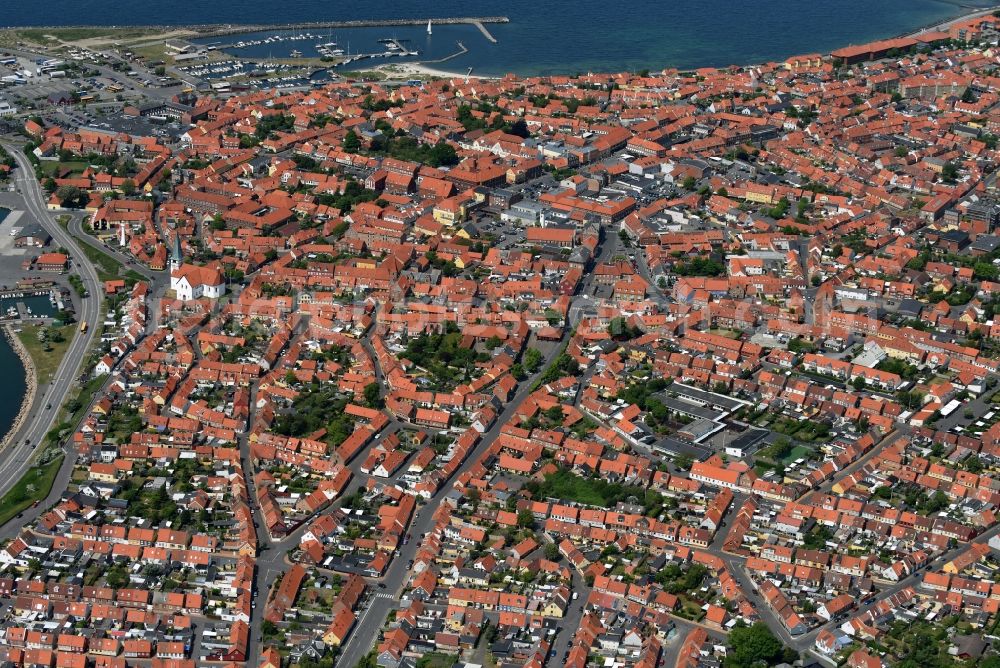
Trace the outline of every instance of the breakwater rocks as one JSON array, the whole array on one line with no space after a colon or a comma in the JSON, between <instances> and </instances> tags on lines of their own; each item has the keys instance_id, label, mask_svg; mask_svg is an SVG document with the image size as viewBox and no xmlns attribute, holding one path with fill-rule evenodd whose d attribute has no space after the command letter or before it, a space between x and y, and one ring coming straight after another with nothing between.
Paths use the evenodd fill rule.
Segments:
<instances>
[{"instance_id":1,"label":"breakwater rocks","mask_svg":"<svg viewBox=\"0 0 1000 668\"><path fill-rule=\"evenodd\" d=\"M5 448L14 438L26 421L34 401L37 388L37 375L34 363L29 352L24 346L10 325L6 324L3 327L3 334L9 342L12 348L20 359L25 371L25 383L26 387L20 408L15 418L0 444L0 449Z\"/></svg>"}]
</instances>

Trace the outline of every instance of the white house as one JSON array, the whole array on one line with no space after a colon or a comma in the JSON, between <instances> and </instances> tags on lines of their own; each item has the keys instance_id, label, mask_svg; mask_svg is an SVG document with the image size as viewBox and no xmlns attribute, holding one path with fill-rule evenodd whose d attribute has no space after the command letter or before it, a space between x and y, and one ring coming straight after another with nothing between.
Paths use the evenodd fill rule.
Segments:
<instances>
[{"instance_id":1,"label":"white house","mask_svg":"<svg viewBox=\"0 0 1000 668\"><path fill-rule=\"evenodd\" d=\"M205 297L213 299L217 299L223 296L226 290L225 282L221 272L217 269L186 264L182 264L171 271L171 289L175 291L177 299L187 301Z\"/></svg>"},{"instance_id":2,"label":"white house","mask_svg":"<svg viewBox=\"0 0 1000 668\"><path fill-rule=\"evenodd\" d=\"M111 356L106 354L102 358L97 364L94 371L95 376L105 375L110 374L114 366L115 360Z\"/></svg>"}]
</instances>

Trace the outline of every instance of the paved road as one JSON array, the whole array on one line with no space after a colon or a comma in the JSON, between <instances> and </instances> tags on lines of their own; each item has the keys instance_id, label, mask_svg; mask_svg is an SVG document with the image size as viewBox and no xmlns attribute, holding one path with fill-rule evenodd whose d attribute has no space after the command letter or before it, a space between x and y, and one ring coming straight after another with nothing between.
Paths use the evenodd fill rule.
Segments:
<instances>
[{"instance_id":1,"label":"paved road","mask_svg":"<svg viewBox=\"0 0 1000 668\"><path fill-rule=\"evenodd\" d=\"M436 494L418 511L410 527L410 532L413 538L407 545L403 545L393 559L382 581L386 591L392 593L397 600L403 591L409 576L406 564L415 556L423 535L431 529L433 512L452 489L450 479L444 482ZM336 665L341 668L353 668L363 656L376 646L379 632L389 612L399 606L396 600L377 597L361 613L356 626L338 657ZM502 428L514 415L523 401L531 394L534 381L543 374L546 368L568 341L571 329L568 325L558 345L550 346L538 372L521 384L518 391L500 414L493 427L484 434L479 443L452 477L457 477L474 466L499 435ZM598 249L597 262L608 262L618 247L619 241L617 235L610 234ZM580 296L574 297L571 307L586 304L594 288L593 273L588 273L583 282ZM580 591L580 598L573 602L581 616L587 589L574 587L574 591ZM573 633L564 633L562 638L557 637L558 648L567 647ZM556 661L560 660L558 652L565 649L557 650ZM572 604L569 609L575 610Z\"/></svg>"},{"instance_id":2,"label":"paved road","mask_svg":"<svg viewBox=\"0 0 1000 668\"><path fill-rule=\"evenodd\" d=\"M85 231L83 227L83 220L87 217L74 214L69 223L69 229L76 238L78 243L85 244L110 256L120 262L128 270L134 271L151 283L151 293L156 293L162 288L169 287L169 271L154 271L140 264L136 263L134 258L130 255L122 252L111 246L106 246L93 236Z\"/></svg>"},{"instance_id":3,"label":"paved road","mask_svg":"<svg viewBox=\"0 0 1000 668\"><path fill-rule=\"evenodd\" d=\"M360 613L360 617L336 663L337 667L352 668L376 645L379 632L389 612L399 606L397 602L409 577L409 571L406 566L408 561L414 558L424 533L429 532L433 525L433 513L452 489L449 478L427 503L418 509L410 527L412 538L408 544L402 545L393 559L382 580L386 591L394 594L395 600L378 597L374 598L368 608ZM523 382L515 396L505 407L491 429L487 431L453 476L457 477L474 466L499 435L502 428L514 415L520 405L531 393L534 380L541 375L569 337L568 328L559 345L551 346L538 373Z\"/></svg>"},{"instance_id":4,"label":"paved road","mask_svg":"<svg viewBox=\"0 0 1000 668\"><path fill-rule=\"evenodd\" d=\"M78 319L93 324L86 333L76 335L70 345L51 382L46 385L40 385L29 418L15 436L13 443L4 451L0 469L0 495L7 492L22 476L31 464L34 446L43 440L58 415L58 410L74 386L74 382L97 334L100 309L101 293L96 272L71 235L53 220L46 207L46 201L34 176L33 166L18 148L8 143L3 145L18 163L15 178L26 205L26 212L41 224L51 235L56 244L70 250L74 263L90 293L90 297L78 300Z\"/></svg>"},{"instance_id":5,"label":"paved road","mask_svg":"<svg viewBox=\"0 0 1000 668\"><path fill-rule=\"evenodd\" d=\"M567 563L567 567L571 569L571 591L577 596L576 600L571 599L563 618L559 621L558 632L552 645L551 657L547 665L558 666L564 662L564 656L570 649L574 635L582 620L585 606L591 592L591 588L587 586L584 578L578 570Z\"/></svg>"}]
</instances>

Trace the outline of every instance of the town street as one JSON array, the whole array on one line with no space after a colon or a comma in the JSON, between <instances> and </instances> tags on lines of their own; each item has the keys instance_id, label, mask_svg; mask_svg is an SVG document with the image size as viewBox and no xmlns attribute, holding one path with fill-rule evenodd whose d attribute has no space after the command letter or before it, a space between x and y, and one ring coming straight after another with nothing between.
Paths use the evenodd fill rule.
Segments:
<instances>
[{"instance_id":1,"label":"town street","mask_svg":"<svg viewBox=\"0 0 1000 668\"><path fill-rule=\"evenodd\" d=\"M46 208L46 200L36 179L32 165L20 150L9 142L4 142L4 148L17 160L16 182L25 202L27 213L48 231L57 245L67 248L71 253L73 265L81 275L90 297L78 298L77 320L91 324L86 333L76 333L50 384L39 385L35 400L27 421L15 435L0 461L0 496L10 490L31 466L35 447L42 442L56 420L63 402L77 386L76 379L97 335L103 291L94 268L80 249L75 239L56 222ZM63 463L63 473L71 470L74 457L69 455ZM82 397L83 402L89 402L92 397Z\"/></svg>"}]
</instances>

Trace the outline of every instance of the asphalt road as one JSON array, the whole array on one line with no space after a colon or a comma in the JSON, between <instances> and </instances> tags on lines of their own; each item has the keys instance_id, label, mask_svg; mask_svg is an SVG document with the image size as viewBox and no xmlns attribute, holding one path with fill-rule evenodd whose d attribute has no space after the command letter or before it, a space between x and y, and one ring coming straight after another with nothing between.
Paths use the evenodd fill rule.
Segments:
<instances>
[{"instance_id":1,"label":"asphalt road","mask_svg":"<svg viewBox=\"0 0 1000 668\"><path fill-rule=\"evenodd\" d=\"M366 609L361 611L356 625L337 659L337 668L353 668L361 658L376 646L379 633L389 612L398 607L398 600L410 575L406 565L417 553L423 534L431 530L433 513L453 487L450 480L445 482L434 496L419 510L410 527L412 541L402 546L392 561L382 581L386 591L393 595L393 599L375 597ZM499 415L493 427L484 434L476 448L469 455L453 477L457 477L474 466L499 435L502 428L514 415L523 401L531 394L533 382L541 375L569 339L571 327L567 326L559 345L550 346L538 373L521 384L519 390ZM596 256L595 262L609 262L621 245L616 234L606 234ZM585 277L578 295L573 298L570 311L574 312L573 306L586 306L595 288L594 275L590 271ZM557 666L574 633L574 625L565 620L562 631L556 638L554 659ZM569 617L579 622L589 590L574 576L574 588L581 596L569 606Z\"/></svg>"},{"instance_id":2,"label":"asphalt road","mask_svg":"<svg viewBox=\"0 0 1000 668\"><path fill-rule=\"evenodd\" d=\"M568 328L559 344L550 348L538 373L522 383L517 393L502 411L491 429L484 433L478 444L458 469L452 479L446 480L431 499L417 510L409 531L413 537L406 545L402 545L393 559L382 580L386 592L393 594L395 599L375 597L367 608L360 612L358 621L337 659L336 666L344 668L353 668L363 656L375 647L379 633L389 612L398 607L398 600L409 577L407 562L413 559L422 541L422 535L430 531L433 525L433 513L452 489L451 481L474 466L499 435L503 426L513 417L521 403L531 394L533 382L545 369L569 338Z\"/></svg>"},{"instance_id":3,"label":"asphalt road","mask_svg":"<svg viewBox=\"0 0 1000 668\"><path fill-rule=\"evenodd\" d=\"M17 162L18 168L15 173L15 179L24 199L27 213L41 224L51 235L56 245L69 249L76 269L80 274L91 295L83 300L78 298L77 319L93 324L86 333L77 333L70 345L51 382L46 385L40 385L28 419L15 436L12 442L2 454L0 465L0 495L6 493L22 476L31 464L34 447L43 440L58 415L59 408L74 387L74 382L97 334L100 310L101 292L96 272L71 235L53 220L46 207L46 201L34 176L33 166L19 149L7 142L4 146Z\"/></svg>"},{"instance_id":4,"label":"asphalt road","mask_svg":"<svg viewBox=\"0 0 1000 668\"><path fill-rule=\"evenodd\" d=\"M119 261L127 270L131 270L142 276L151 283L151 293L157 293L159 289L169 286L169 273L165 271L154 271L136 262L132 256L121 252L112 246L106 246L96 238L85 231L83 227L83 219L87 217L74 214L69 223L69 228L79 244L85 244L106 254Z\"/></svg>"}]
</instances>

